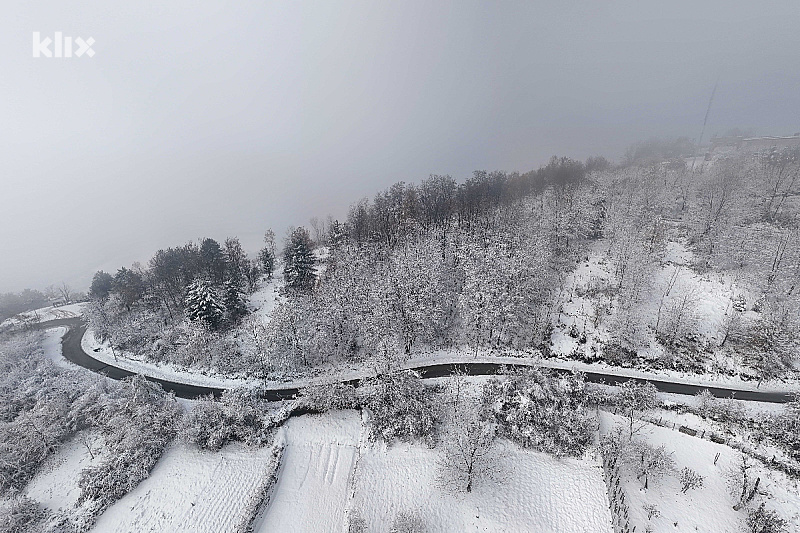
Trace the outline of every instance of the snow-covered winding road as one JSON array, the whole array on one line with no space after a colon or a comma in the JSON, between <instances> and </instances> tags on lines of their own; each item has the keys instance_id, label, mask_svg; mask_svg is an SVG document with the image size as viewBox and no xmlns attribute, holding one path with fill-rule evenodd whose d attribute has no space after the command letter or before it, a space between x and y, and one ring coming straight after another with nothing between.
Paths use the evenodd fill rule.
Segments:
<instances>
[{"instance_id":1,"label":"snow-covered winding road","mask_svg":"<svg viewBox=\"0 0 800 533\"><path fill-rule=\"evenodd\" d=\"M658 379L626 376L623 370L618 373L611 371L584 371L585 379L589 382L614 385L631 380L652 383L659 391L677 394L694 395L706 389L716 397L725 398L734 397L739 400L781 403L791 401L793 395L789 392L761 391L680 382L676 380ZM122 379L135 373L95 359L81 348L81 339L87 328L81 318L71 318L38 323L34 329L45 329L63 326L68 328L62 342L63 355L68 360L87 369L104 374L114 379ZM437 378L450 375L457 370L465 371L471 375L494 375L503 367L524 367L537 365L541 362L519 358L519 362L503 362L480 360L441 363L433 361L408 367L419 372L425 378ZM219 396L224 391L220 388L183 383L144 375L147 379L161 384L165 390L174 392L176 396L189 399L210 395ZM277 401L294 398L298 393L301 384L288 384L284 386L261 390L264 397L271 401ZM372 375L366 371L361 375L356 375L338 380L356 385L363 378ZM555 368L556 371L569 372L569 369Z\"/></svg>"}]
</instances>

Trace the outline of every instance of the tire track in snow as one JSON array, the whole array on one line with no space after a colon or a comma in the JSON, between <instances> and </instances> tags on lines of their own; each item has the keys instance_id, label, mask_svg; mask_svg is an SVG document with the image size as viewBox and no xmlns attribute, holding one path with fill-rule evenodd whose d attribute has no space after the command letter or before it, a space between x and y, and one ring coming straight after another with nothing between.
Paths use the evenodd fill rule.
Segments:
<instances>
[{"instance_id":1,"label":"tire track in snow","mask_svg":"<svg viewBox=\"0 0 800 533\"><path fill-rule=\"evenodd\" d=\"M254 531L258 533L285 531L314 533L344 530L347 519L345 511L349 497L349 483L357 454L360 432L360 416L353 411L327 413L323 415L307 415L290 420L285 427L286 443L281 469L269 507L258 524L254 524Z\"/></svg>"}]
</instances>

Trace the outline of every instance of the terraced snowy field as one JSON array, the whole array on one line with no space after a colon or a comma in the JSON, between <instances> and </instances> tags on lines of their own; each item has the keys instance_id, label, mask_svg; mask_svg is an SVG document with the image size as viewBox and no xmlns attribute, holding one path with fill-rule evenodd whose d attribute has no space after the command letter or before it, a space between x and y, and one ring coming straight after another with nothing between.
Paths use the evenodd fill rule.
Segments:
<instances>
[{"instance_id":1,"label":"terraced snowy field","mask_svg":"<svg viewBox=\"0 0 800 533\"><path fill-rule=\"evenodd\" d=\"M274 488L269 506L263 516L254 522L253 531L260 533L289 532L296 533L314 533L346 531L347 519L345 511L348 499L348 489L357 455L361 425L360 415L354 411L338 411L320 415L308 415L290 420L284 428L285 446L277 483Z\"/></svg>"},{"instance_id":2,"label":"terraced snowy field","mask_svg":"<svg viewBox=\"0 0 800 533\"><path fill-rule=\"evenodd\" d=\"M154 469L151 476L111 507L99 518L93 531L100 533L168 532L211 533L240 530L246 527L250 514L260 496L260 489L275 467L271 447L255 448L235 444L224 447L220 452L205 452L183 445L174 445L167 450Z\"/></svg>"}]
</instances>

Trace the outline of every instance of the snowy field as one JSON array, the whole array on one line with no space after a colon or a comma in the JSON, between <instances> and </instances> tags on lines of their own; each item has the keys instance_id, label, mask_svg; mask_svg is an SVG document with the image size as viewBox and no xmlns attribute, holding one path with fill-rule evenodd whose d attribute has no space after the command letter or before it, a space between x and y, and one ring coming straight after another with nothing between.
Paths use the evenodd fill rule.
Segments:
<instances>
[{"instance_id":1,"label":"snowy field","mask_svg":"<svg viewBox=\"0 0 800 533\"><path fill-rule=\"evenodd\" d=\"M74 318L80 316L86 303L77 303L58 307L47 307L18 314L4 321L0 326L12 326L27 323L36 323L49 321L59 319Z\"/></svg>"},{"instance_id":2,"label":"snowy field","mask_svg":"<svg viewBox=\"0 0 800 533\"><path fill-rule=\"evenodd\" d=\"M601 465L589 460L558 459L545 454L524 450L506 441L501 441L502 469L497 480L478 483L471 493L453 494L440 488L437 479L437 460L439 451L415 444L398 444L388 447L382 443L365 446L358 463L351 512L359 514L366 522L368 532L383 533L389 530L398 513L411 513L420 517L431 533L462 532L471 531L535 533L611 533L611 519Z\"/></svg>"},{"instance_id":3,"label":"snowy field","mask_svg":"<svg viewBox=\"0 0 800 533\"><path fill-rule=\"evenodd\" d=\"M285 445L277 482L266 512L253 523L253 530L257 533L287 532L298 533L346 532L347 520L345 510L348 497L348 489L357 455L361 430L361 420L357 411L338 411L320 415L308 415L290 420L283 428Z\"/></svg>"},{"instance_id":4,"label":"snowy field","mask_svg":"<svg viewBox=\"0 0 800 533\"><path fill-rule=\"evenodd\" d=\"M104 458L104 448L101 436L94 432L84 430L66 443L44 463L34 478L30 481L25 490L27 496L37 501L53 512L72 508L77 502L80 491L78 484L80 473L83 469L98 463Z\"/></svg>"},{"instance_id":5,"label":"snowy field","mask_svg":"<svg viewBox=\"0 0 800 533\"><path fill-rule=\"evenodd\" d=\"M631 526L636 526L636 531L644 531L650 526L653 533L694 532L698 531L719 532L731 532L744 531L746 510L736 511L732 508L737 503L728 490L727 473L736 466L743 454L723 444L718 444L682 433L673 429L647 424L637 437L645 440L653 446L664 445L675 462L676 472L661 479L650 481L648 489L643 489L643 483L631 474L623 475L624 489L629 501ZM795 483L789 482L783 475L760 466L757 475L762 477L762 489L769 497L759 496L748 508L757 507L762 500L768 508L777 510L782 517L790 520L790 531L800 531L800 494ZM687 466L704 477L703 487L682 492L677 471ZM615 424L627 424L623 418L601 411L601 432L611 431ZM645 509L649 505L653 506L659 513L649 518Z\"/></svg>"},{"instance_id":6,"label":"snowy field","mask_svg":"<svg viewBox=\"0 0 800 533\"><path fill-rule=\"evenodd\" d=\"M277 463L271 447L251 448L238 444L228 445L218 452L206 452L181 444L175 444L166 451L149 476L132 491L109 508L98 520L93 530L97 533L180 532L192 533L244 531L260 498L264 482L269 478Z\"/></svg>"}]
</instances>

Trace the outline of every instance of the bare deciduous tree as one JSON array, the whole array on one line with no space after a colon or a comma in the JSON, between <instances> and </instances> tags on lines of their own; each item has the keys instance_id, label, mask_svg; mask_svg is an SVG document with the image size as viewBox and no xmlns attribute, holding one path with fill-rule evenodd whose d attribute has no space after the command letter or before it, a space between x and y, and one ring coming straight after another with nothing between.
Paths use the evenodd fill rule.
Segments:
<instances>
[{"instance_id":1,"label":"bare deciduous tree","mask_svg":"<svg viewBox=\"0 0 800 533\"><path fill-rule=\"evenodd\" d=\"M629 438L633 436L642 426L641 415L645 412L655 408L657 404L656 389L652 384L648 382L641 384L635 381L631 380L624 383L620 388L616 398L616 404L628 421Z\"/></svg>"},{"instance_id":2,"label":"bare deciduous tree","mask_svg":"<svg viewBox=\"0 0 800 533\"><path fill-rule=\"evenodd\" d=\"M71 302L72 290L70 286L66 282L62 282L60 286L58 287L58 291L59 295L63 298L65 304Z\"/></svg>"},{"instance_id":3,"label":"bare deciduous tree","mask_svg":"<svg viewBox=\"0 0 800 533\"><path fill-rule=\"evenodd\" d=\"M757 495L761 477L755 476L753 461L745 455L742 455L740 461L729 469L726 473L727 482L731 495L737 498L737 502L733 507L734 510L738 511L747 505Z\"/></svg>"}]
</instances>

